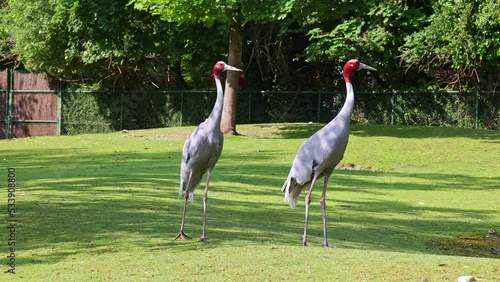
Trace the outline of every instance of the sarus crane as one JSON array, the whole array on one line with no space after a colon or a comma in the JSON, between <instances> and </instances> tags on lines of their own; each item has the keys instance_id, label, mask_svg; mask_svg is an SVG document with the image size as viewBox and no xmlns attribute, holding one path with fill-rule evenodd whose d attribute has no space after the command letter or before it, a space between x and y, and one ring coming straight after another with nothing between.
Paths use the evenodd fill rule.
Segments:
<instances>
[{"instance_id":1,"label":"sarus crane","mask_svg":"<svg viewBox=\"0 0 500 282\"><path fill-rule=\"evenodd\" d=\"M323 246L328 246L326 220L326 205L325 198L328 180L334 169L343 157L348 143L350 118L354 105L354 91L351 82L351 75L356 71L363 69L376 71L376 69L360 62L357 60L350 60L345 65L343 71L343 75L346 85L346 100L341 110L335 118L305 141L298 150L287 178L282 188L282 192L285 193L285 199L293 209L296 205L300 194L305 188L309 188L305 200L305 223L302 243L305 247L310 245L307 240L307 233L309 218L309 208L311 200L311 194L315 183L318 178L324 177L322 194L320 200L323 222L323 233L324 237Z\"/></svg>"},{"instance_id":2,"label":"sarus crane","mask_svg":"<svg viewBox=\"0 0 500 282\"><path fill-rule=\"evenodd\" d=\"M191 238L184 233L184 227L187 203L189 198L193 202L194 191L199 185L204 174L207 172L205 188L203 196L203 229L200 241L207 241L206 232L207 202L208 196L208 190L211 173L221 154L223 146L223 134L220 128L223 104L223 91L220 78L221 73L225 71L243 71L220 61L214 65L213 72L217 90L217 95L216 102L213 109L208 118L197 127L190 135L187 139L183 148L181 160L179 197L181 197L184 190L184 204L180 232L174 239L184 239Z\"/></svg>"}]
</instances>

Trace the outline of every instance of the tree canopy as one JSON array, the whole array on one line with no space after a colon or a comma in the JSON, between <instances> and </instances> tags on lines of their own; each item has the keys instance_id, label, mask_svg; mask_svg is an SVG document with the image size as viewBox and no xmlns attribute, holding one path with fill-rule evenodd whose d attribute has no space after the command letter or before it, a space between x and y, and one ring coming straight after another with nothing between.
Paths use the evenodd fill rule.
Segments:
<instances>
[{"instance_id":1,"label":"tree canopy","mask_svg":"<svg viewBox=\"0 0 500 282\"><path fill-rule=\"evenodd\" d=\"M183 87L190 83L203 87L204 81L191 74L198 74L203 71L191 71L189 76L182 71L182 64L198 64L203 61L199 55L200 50L214 50L211 44L205 40L191 40L197 36L203 39L207 32L219 32L215 29L204 28L200 31L200 25L182 26L164 21L155 16L127 5L127 1L115 0L108 1L100 0L85 4L79 1L51 0L24 1L5 1L1 26L5 31L4 46L10 44L10 49L4 47L3 60L5 65L11 64L33 71L44 72L64 80L108 88L125 88L136 87L131 83L155 85L159 87Z\"/></svg>"},{"instance_id":2,"label":"tree canopy","mask_svg":"<svg viewBox=\"0 0 500 282\"><path fill-rule=\"evenodd\" d=\"M199 88L214 87L209 74L214 61L231 57L231 31L238 27L241 43L240 67L244 68L248 87L262 90L271 88L287 90L306 89L342 89L341 67L346 60L356 58L377 67L376 81L365 86L392 89L464 89L479 87L483 90L495 90L500 80L500 2L493 0L428 0L422 1L400 0L344 0L335 2L324 0L289 0L253 1L231 0L210 1L204 0L177 1L161 0L98 0L87 3L75 0L3 0L0 8L1 64L46 73L70 82L89 84L97 87L127 89L135 87Z\"/></svg>"},{"instance_id":3,"label":"tree canopy","mask_svg":"<svg viewBox=\"0 0 500 282\"><path fill-rule=\"evenodd\" d=\"M500 2L493 0L474 0L470 1L456 0L440 0L433 3L434 12L428 18L429 24L423 29L408 36L405 43L401 47L403 64L408 68L415 68L424 72L432 77L443 86L465 88L472 86L481 86L487 89L495 88L500 81L500 71L498 67L500 63Z\"/></svg>"},{"instance_id":4,"label":"tree canopy","mask_svg":"<svg viewBox=\"0 0 500 282\"><path fill-rule=\"evenodd\" d=\"M281 15L281 9L280 5L286 1L252 1L230 0L217 1L199 0L181 0L177 1L161 0L149 1L151 0L130 0L136 9L150 11L153 15L157 15L166 21L181 24L201 23L207 27L211 27L216 23L228 26L229 30L228 51L228 63L233 66L240 67L242 56L242 25L247 22L251 22L264 23L273 21ZM236 109L237 93L239 86L239 73L229 72L227 76L224 98L223 112L221 126L223 133L229 133L236 134Z\"/></svg>"}]
</instances>

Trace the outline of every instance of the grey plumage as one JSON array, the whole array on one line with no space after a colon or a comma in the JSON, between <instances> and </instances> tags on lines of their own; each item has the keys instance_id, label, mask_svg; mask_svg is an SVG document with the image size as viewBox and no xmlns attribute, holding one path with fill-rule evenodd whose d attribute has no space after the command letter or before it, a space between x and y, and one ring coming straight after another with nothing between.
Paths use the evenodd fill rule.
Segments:
<instances>
[{"instance_id":1,"label":"grey plumage","mask_svg":"<svg viewBox=\"0 0 500 282\"><path fill-rule=\"evenodd\" d=\"M184 206L180 231L175 239L180 238L182 239L189 238L184 232L184 225L188 198L193 201L195 189L198 187L204 174L207 173L205 188L203 197L204 209L204 213L203 230L200 238L201 242L206 240L206 217L208 193L208 189L211 173L219 158L222 152L224 136L220 128L221 122L223 102L223 92L220 77L221 72L229 70L236 71L242 71L221 61L214 64L213 75L216 83L217 93L217 99L213 109L209 117L196 128L190 135L186 141L183 148L181 160L179 197L184 193Z\"/></svg>"},{"instance_id":2,"label":"grey plumage","mask_svg":"<svg viewBox=\"0 0 500 282\"><path fill-rule=\"evenodd\" d=\"M222 94L221 97L217 97L216 103L209 117L196 128L190 135L186 141L183 148L181 160L180 183L179 196L181 196L186 189L189 178L189 174L192 173L191 180L188 191L191 202L194 196L194 191L199 185L204 174L211 172L218 160L222 152L224 137L220 128L220 124L223 99ZM220 80L216 80L216 84L221 84Z\"/></svg>"},{"instance_id":3,"label":"grey plumage","mask_svg":"<svg viewBox=\"0 0 500 282\"><path fill-rule=\"evenodd\" d=\"M306 207L306 217L302 241L303 245L309 245L307 241L307 227L309 219L309 207L311 194L316 180L323 177L324 179L322 195L320 201L322 209L323 220L324 246L328 246L326 223L326 206L325 197L328 180L337 164L341 161L348 143L350 118L354 105L354 93L350 78L352 73L358 70L363 69L376 70L356 60L349 60L344 67L344 77L346 84L346 90L347 94L345 103L338 115L329 123L306 140L299 149L293 162L291 169L282 189L285 194L285 199L293 209L296 205L300 194L304 189L308 188L308 192L305 199Z\"/></svg>"}]
</instances>

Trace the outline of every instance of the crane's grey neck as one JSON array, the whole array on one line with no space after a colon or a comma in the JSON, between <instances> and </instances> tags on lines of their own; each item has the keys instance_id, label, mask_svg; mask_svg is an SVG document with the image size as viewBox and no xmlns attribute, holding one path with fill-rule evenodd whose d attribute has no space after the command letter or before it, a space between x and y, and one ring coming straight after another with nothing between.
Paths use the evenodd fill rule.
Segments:
<instances>
[{"instance_id":1,"label":"crane's grey neck","mask_svg":"<svg viewBox=\"0 0 500 282\"><path fill-rule=\"evenodd\" d=\"M213 109L211 113L207 119L207 123L209 123L215 127L221 128L220 127L222 114L223 102L223 91L221 82L219 78L215 78L216 85L217 91L217 95L216 102Z\"/></svg>"},{"instance_id":2,"label":"crane's grey neck","mask_svg":"<svg viewBox=\"0 0 500 282\"><path fill-rule=\"evenodd\" d=\"M337 116L334 120L339 120L339 119L343 121L343 123L349 125L351 116L353 110L354 104L354 94L353 87L351 83L346 83L346 99L344 104L341 110Z\"/></svg>"}]
</instances>

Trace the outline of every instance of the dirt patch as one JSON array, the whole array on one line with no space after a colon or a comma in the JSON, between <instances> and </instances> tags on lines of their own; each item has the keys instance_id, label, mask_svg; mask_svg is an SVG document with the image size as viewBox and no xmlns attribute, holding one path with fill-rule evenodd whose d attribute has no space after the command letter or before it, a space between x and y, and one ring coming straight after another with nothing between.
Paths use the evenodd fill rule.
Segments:
<instances>
[{"instance_id":1,"label":"dirt patch","mask_svg":"<svg viewBox=\"0 0 500 282\"><path fill-rule=\"evenodd\" d=\"M168 136L166 135L161 135L149 136L145 137L146 139L151 140L186 140L189 135L190 134L169 134Z\"/></svg>"},{"instance_id":2,"label":"dirt patch","mask_svg":"<svg viewBox=\"0 0 500 282\"><path fill-rule=\"evenodd\" d=\"M347 170L364 171L375 171L375 169L371 167L363 167L359 165L355 164L347 164L341 163L336 166L336 169Z\"/></svg>"},{"instance_id":3,"label":"dirt patch","mask_svg":"<svg viewBox=\"0 0 500 282\"><path fill-rule=\"evenodd\" d=\"M173 140L186 140L189 135L191 132L186 130L184 131L171 133L167 135L160 133L153 133L145 131L138 131L138 133L132 133L127 130L122 130L122 137L125 138L143 138L149 140L160 140L164 141L168 140L172 141Z\"/></svg>"},{"instance_id":4,"label":"dirt patch","mask_svg":"<svg viewBox=\"0 0 500 282\"><path fill-rule=\"evenodd\" d=\"M473 257L500 258L500 235L498 232L494 234L483 234L463 235L455 237L432 240L426 244L427 248L440 250L445 254L449 255Z\"/></svg>"}]
</instances>

